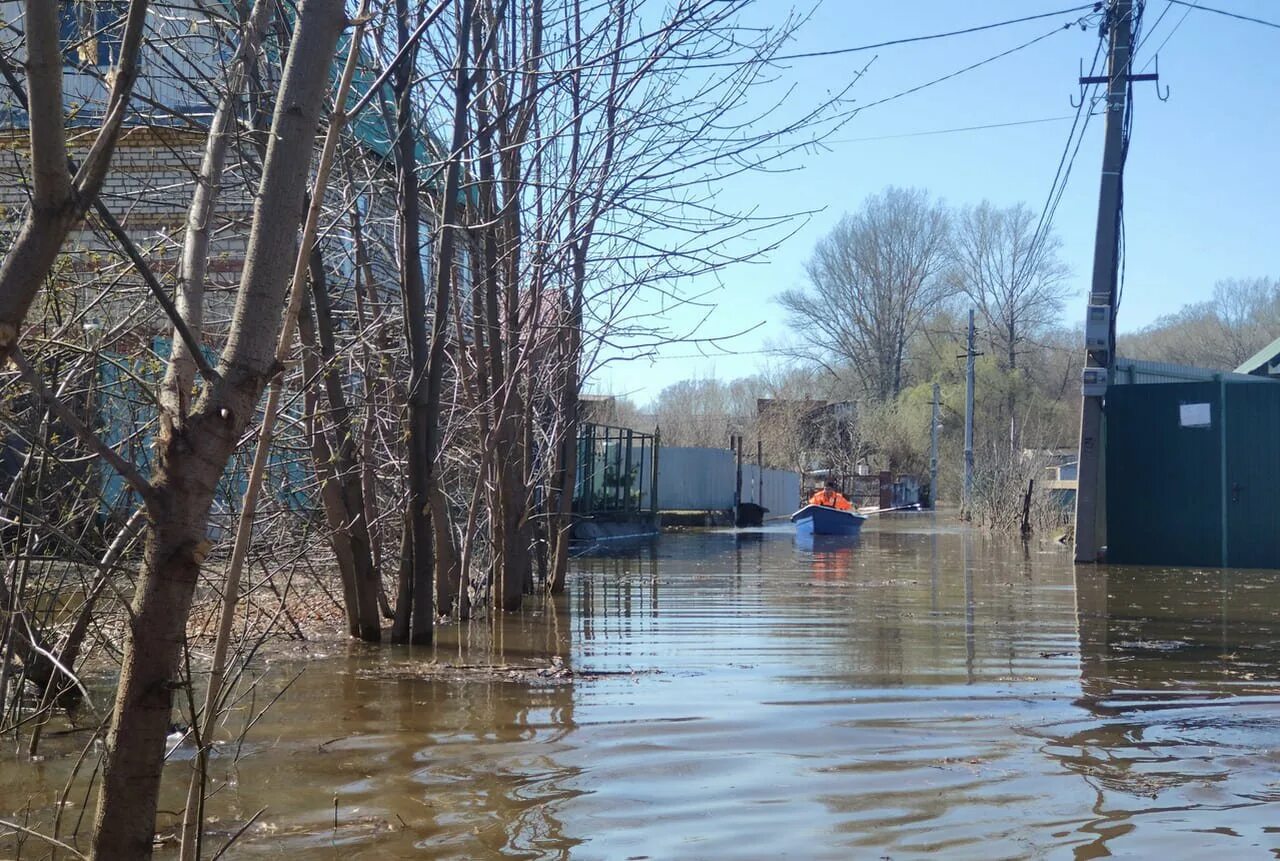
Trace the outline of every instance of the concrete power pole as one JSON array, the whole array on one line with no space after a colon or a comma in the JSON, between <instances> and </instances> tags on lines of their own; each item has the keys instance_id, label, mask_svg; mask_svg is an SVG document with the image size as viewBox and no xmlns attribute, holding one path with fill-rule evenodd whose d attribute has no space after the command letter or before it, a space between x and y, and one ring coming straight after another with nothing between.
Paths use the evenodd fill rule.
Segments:
<instances>
[{"instance_id":1,"label":"concrete power pole","mask_svg":"<svg viewBox=\"0 0 1280 861\"><path fill-rule=\"evenodd\" d=\"M975 350L975 335L974 310L970 308L967 333L966 366L966 383L963 494L962 504L963 514L966 519L971 517L974 462L974 402L975 380L975 362L977 354Z\"/></svg>"},{"instance_id":2,"label":"concrete power pole","mask_svg":"<svg viewBox=\"0 0 1280 861\"><path fill-rule=\"evenodd\" d=\"M1122 182L1125 154L1125 123L1129 83L1134 80L1151 80L1156 76L1130 75L1135 0L1110 0L1107 12L1111 38L1107 76L1080 78L1081 85L1107 84L1105 145L1102 169L1091 292L1086 321L1086 362L1082 379L1082 405L1075 521L1075 562L1096 562L1105 540L1105 460L1102 445L1104 396L1115 360L1115 317Z\"/></svg>"},{"instance_id":3,"label":"concrete power pole","mask_svg":"<svg viewBox=\"0 0 1280 861\"><path fill-rule=\"evenodd\" d=\"M931 430L930 439L930 498L931 508L936 510L938 498L938 460L939 426L940 392L940 385L934 382L932 392Z\"/></svg>"}]
</instances>

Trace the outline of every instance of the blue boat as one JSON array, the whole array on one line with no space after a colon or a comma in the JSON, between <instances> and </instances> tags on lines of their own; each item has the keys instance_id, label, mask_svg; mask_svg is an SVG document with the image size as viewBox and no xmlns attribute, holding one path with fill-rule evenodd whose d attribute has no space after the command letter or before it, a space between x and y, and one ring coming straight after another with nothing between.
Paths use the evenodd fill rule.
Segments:
<instances>
[{"instance_id":1,"label":"blue boat","mask_svg":"<svg viewBox=\"0 0 1280 861\"><path fill-rule=\"evenodd\" d=\"M867 516L851 511L845 511L830 507L809 504L803 507L792 515L790 519L795 524L797 535L824 535L855 536L859 535L861 527Z\"/></svg>"}]
</instances>

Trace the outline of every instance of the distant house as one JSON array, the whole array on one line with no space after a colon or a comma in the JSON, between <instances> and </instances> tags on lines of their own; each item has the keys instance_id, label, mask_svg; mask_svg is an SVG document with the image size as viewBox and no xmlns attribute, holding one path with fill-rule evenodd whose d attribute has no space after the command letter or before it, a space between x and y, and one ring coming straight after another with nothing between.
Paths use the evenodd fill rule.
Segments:
<instances>
[{"instance_id":1,"label":"distant house","mask_svg":"<svg viewBox=\"0 0 1280 861\"><path fill-rule=\"evenodd\" d=\"M583 422L601 425L617 425L617 398L610 395L594 395L584 394L579 396L579 419Z\"/></svg>"},{"instance_id":2,"label":"distant house","mask_svg":"<svg viewBox=\"0 0 1280 861\"><path fill-rule=\"evenodd\" d=\"M239 42L235 26L199 0L176 0L147 18L147 39L140 56L140 73L101 197L140 250L149 267L167 288L176 277L188 213L216 101ZM63 53L63 96L73 160L85 155L103 115L113 65L118 59L127 3L110 0L62 0L59 4ZM217 343L229 318L243 265L260 167L258 152L230 150L213 217L206 281L206 330L208 343ZM139 346L171 329L154 302L138 302L142 281L113 241L91 217L71 233L53 277L65 284L113 285L103 296L93 296L93 318L116 323L130 315ZM394 177L390 167L391 133L376 101L350 124L348 132L376 168L371 176L363 176L355 200L371 268L387 298L396 301L398 277L394 256ZM0 85L0 244L15 233L29 204L30 174L28 116L13 91ZM354 277L351 224L340 218L323 234L337 277ZM277 81L271 80L273 64L262 64L251 87L258 95L247 98L270 112ZM372 61L363 63L353 84L353 99L367 91L378 70ZM23 3L0 0L0 12L6 22L21 23ZM434 206L424 206L424 258L429 257ZM22 62L23 43L17 38L7 47L14 62ZM347 49L345 36L332 72L336 78ZM424 197L430 197L434 187L424 182ZM387 89L382 108L392 105Z\"/></svg>"},{"instance_id":3,"label":"distant house","mask_svg":"<svg viewBox=\"0 0 1280 861\"><path fill-rule=\"evenodd\" d=\"M859 459L856 443L857 405L851 401L828 401L816 399L784 399L758 398L757 403L757 420L766 450L784 448L801 456L802 463L794 464L809 472L828 470L852 472L851 463Z\"/></svg>"},{"instance_id":4,"label":"distant house","mask_svg":"<svg viewBox=\"0 0 1280 861\"><path fill-rule=\"evenodd\" d=\"M164 289L174 288L188 215L214 110L239 38L225 6L193 0L176 0L148 15L138 81L100 199L117 218ZM50 280L62 288L45 293L59 302L58 315L71 320L82 314L84 332L111 339L92 345L102 358L96 371L94 412L104 438L144 469L150 454L155 401L143 390L162 376L172 325L144 291L142 277L92 215L71 232ZM346 128L353 151L364 155L356 188L346 200L331 189L328 203L353 209L369 257L367 270L380 298L372 312L392 322L387 331L401 332L395 221L395 181L388 116L390 93L388 89ZM72 159L83 158L102 119L113 65L118 59L127 3L111 0L60 0L64 103ZM201 337L213 356L225 337L240 280L261 167L256 147L231 146L212 220ZM20 225L30 204L29 117L16 93L0 84L0 247L5 247ZM351 281L355 278L353 221L343 215L325 226L322 240L331 274L335 315L341 320L353 317ZM21 27L24 3L0 0L0 14L10 26L0 45L15 65L24 61ZM272 63L261 63L244 102L270 114L277 84ZM308 467L295 450L274 487L296 505L299 490L308 484ZM433 237L435 185L423 182L422 258L429 271ZM247 464L234 460L217 503L234 504ZM124 483L104 466L101 493L108 506L128 499ZM370 57L355 74L353 99L368 91L379 69ZM350 45L344 35L333 68L335 79ZM29 321L38 326L45 309L42 301L32 308ZM61 360L52 346L38 358L53 366ZM0 461L18 443L0 439ZM458 279L464 290L471 283L465 264ZM240 117L238 135L248 128L248 117ZM431 139L419 143L423 160ZM269 37L267 53L277 50Z\"/></svg>"},{"instance_id":5,"label":"distant house","mask_svg":"<svg viewBox=\"0 0 1280 861\"><path fill-rule=\"evenodd\" d=\"M1280 379L1280 338L1277 338L1252 356L1235 369L1235 373L1256 376Z\"/></svg>"}]
</instances>

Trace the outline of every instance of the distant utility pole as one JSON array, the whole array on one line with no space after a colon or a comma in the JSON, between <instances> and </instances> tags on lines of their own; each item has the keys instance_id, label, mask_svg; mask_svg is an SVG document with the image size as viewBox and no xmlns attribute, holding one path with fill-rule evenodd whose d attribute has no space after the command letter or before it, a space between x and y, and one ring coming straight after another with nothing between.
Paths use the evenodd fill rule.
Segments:
<instances>
[{"instance_id":1,"label":"distant utility pole","mask_svg":"<svg viewBox=\"0 0 1280 861\"><path fill-rule=\"evenodd\" d=\"M962 507L965 518L971 517L974 462L974 402L975 380L975 362L977 354L975 350L975 336L974 309L969 310L966 356L967 363L966 370L965 430L964 441L964 474Z\"/></svg>"},{"instance_id":2,"label":"distant utility pole","mask_svg":"<svg viewBox=\"0 0 1280 861\"><path fill-rule=\"evenodd\" d=\"M932 393L931 429L930 442L930 496L931 508L936 510L938 498L938 462L940 387L939 383L934 383Z\"/></svg>"},{"instance_id":3,"label":"distant utility pole","mask_svg":"<svg viewBox=\"0 0 1280 861\"><path fill-rule=\"evenodd\" d=\"M1106 125L1091 291L1086 321L1086 363L1082 378L1082 403L1075 527L1075 562L1097 562L1100 547L1105 544L1105 457L1101 447L1104 422L1103 401L1115 362L1116 294L1123 172L1126 148L1126 119L1129 84L1134 81L1158 80L1158 75L1129 75L1132 62L1133 18L1138 7L1133 0L1109 0L1107 13L1110 35L1108 74L1104 77L1082 77L1080 85L1107 84Z\"/></svg>"}]
</instances>

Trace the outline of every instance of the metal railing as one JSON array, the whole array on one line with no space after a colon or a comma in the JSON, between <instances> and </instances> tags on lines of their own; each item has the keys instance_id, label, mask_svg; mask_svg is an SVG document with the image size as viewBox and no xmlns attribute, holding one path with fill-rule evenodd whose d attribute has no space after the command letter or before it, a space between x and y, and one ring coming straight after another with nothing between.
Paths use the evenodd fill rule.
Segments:
<instances>
[{"instance_id":1,"label":"metal railing","mask_svg":"<svg viewBox=\"0 0 1280 861\"><path fill-rule=\"evenodd\" d=\"M653 490L653 474L656 469L656 436L625 428L586 423L581 426L578 439L577 471L573 504L573 511L580 514L652 512L656 499Z\"/></svg>"}]
</instances>

